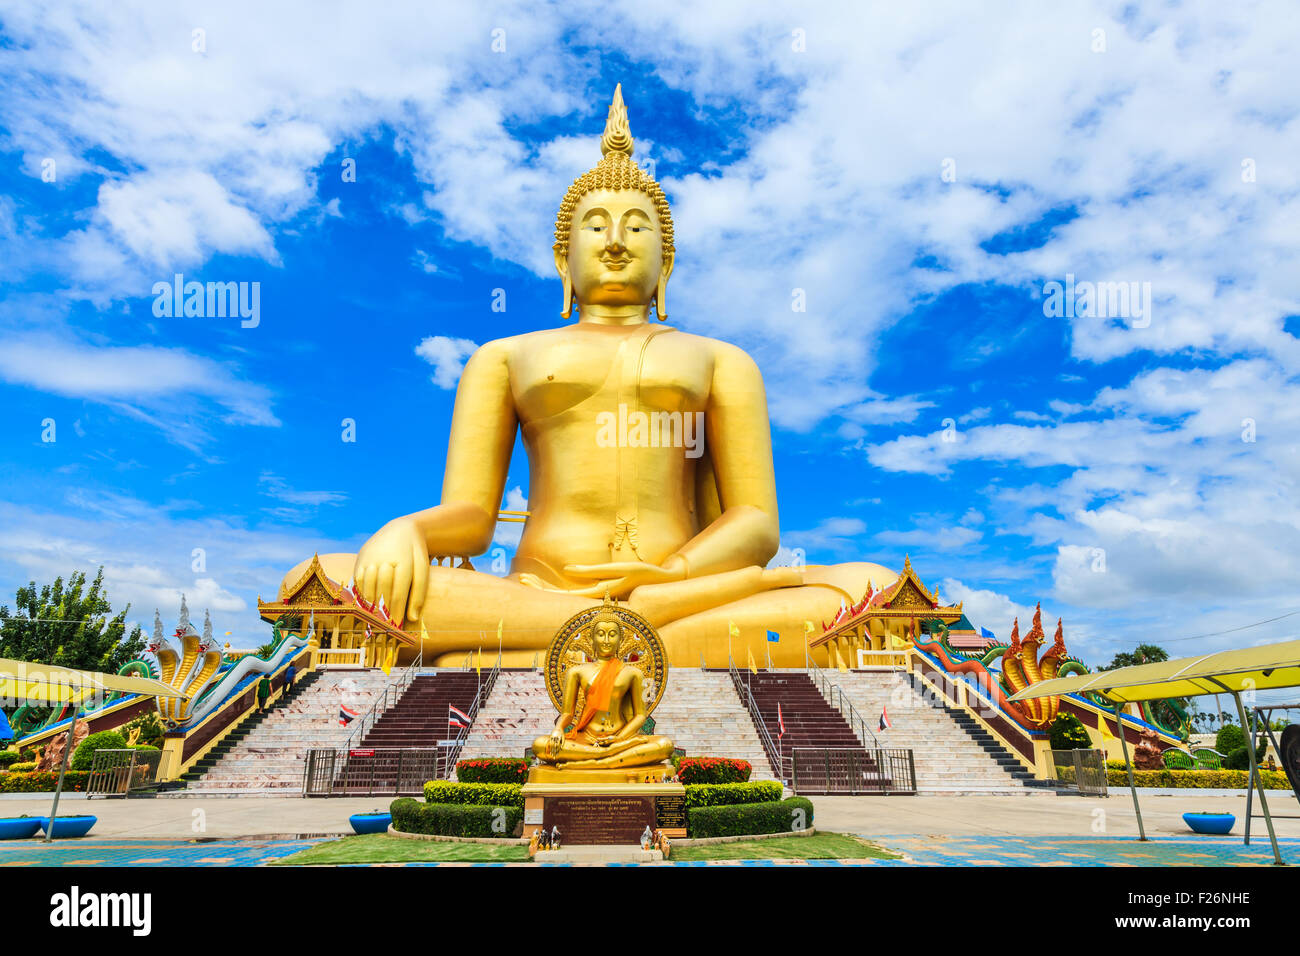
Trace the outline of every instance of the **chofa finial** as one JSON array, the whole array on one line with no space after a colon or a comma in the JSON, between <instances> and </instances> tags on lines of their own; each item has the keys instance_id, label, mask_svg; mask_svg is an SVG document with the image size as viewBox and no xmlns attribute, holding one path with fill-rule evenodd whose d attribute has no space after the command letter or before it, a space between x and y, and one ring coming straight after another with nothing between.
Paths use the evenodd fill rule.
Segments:
<instances>
[{"instance_id":1,"label":"chofa finial","mask_svg":"<svg viewBox=\"0 0 1300 956\"><path fill-rule=\"evenodd\" d=\"M626 107L622 96L620 83L616 87L608 112L606 127L601 139L601 151L603 156L613 152L620 152L629 157L633 155L635 139L631 136Z\"/></svg>"}]
</instances>

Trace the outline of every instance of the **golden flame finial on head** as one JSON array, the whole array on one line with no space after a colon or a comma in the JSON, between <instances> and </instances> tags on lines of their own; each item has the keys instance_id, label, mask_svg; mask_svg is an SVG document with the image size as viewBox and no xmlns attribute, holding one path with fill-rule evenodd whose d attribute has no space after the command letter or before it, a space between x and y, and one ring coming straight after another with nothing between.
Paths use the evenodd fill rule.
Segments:
<instances>
[{"instance_id":1,"label":"golden flame finial on head","mask_svg":"<svg viewBox=\"0 0 1300 956\"><path fill-rule=\"evenodd\" d=\"M605 130L601 139L601 147L602 157L612 152L619 152L631 158L634 151L634 140L630 133L626 107L622 96L621 83L616 86L612 102L609 107Z\"/></svg>"}]
</instances>

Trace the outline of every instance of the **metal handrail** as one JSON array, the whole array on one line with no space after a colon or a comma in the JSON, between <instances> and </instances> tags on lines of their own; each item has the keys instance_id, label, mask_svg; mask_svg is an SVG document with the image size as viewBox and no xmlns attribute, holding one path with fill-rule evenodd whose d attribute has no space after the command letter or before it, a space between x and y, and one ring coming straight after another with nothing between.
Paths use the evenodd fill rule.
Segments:
<instances>
[{"instance_id":1,"label":"metal handrail","mask_svg":"<svg viewBox=\"0 0 1300 956\"><path fill-rule=\"evenodd\" d=\"M814 662L809 660L806 672L831 705L835 707L846 720L857 737L865 746L867 738L870 737L872 749L881 749L879 741L839 685L831 681L830 677Z\"/></svg>"},{"instance_id":2,"label":"metal handrail","mask_svg":"<svg viewBox=\"0 0 1300 956\"><path fill-rule=\"evenodd\" d=\"M747 681L742 681L733 660L729 655L728 670L738 695L746 705L752 720L759 733L760 739L769 760L781 781L786 784L790 784L792 777L792 757L786 757L780 744L773 741L764 721L762 714L752 693L752 689ZM791 771L786 770L787 761L791 762Z\"/></svg>"},{"instance_id":3,"label":"metal handrail","mask_svg":"<svg viewBox=\"0 0 1300 956\"><path fill-rule=\"evenodd\" d=\"M352 748L354 738L361 740L390 705L388 697L392 696L392 704L397 702L413 680L418 670L422 668L423 652L423 642L413 661L384 687L382 695L361 719L357 726L349 736L344 746L345 750Z\"/></svg>"},{"instance_id":4,"label":"metal handrail","mask_svg":"<svg viewBox=\"0 0 1300 956\"><path fill-rule=\"evenodd\" d=\"M495 664L485 679L481 677L476 695L467 713L470 721L460 729L447 748L442 775L442 779L449 779L452 770L466 741L482 705L486 702L494 687L501 669L501 655L499 652Z\"/></svg>"}]
</instances>

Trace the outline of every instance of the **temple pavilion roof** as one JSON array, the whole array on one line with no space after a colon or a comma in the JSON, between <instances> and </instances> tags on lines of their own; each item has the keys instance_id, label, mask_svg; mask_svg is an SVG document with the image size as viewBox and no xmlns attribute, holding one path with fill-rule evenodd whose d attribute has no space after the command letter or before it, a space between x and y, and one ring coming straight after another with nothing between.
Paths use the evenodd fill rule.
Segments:
<instances>
[{"instance_id":1,"label":"temple pavilion roof","mask_svg":"<svg viewBox=\"0 0 1300 956\"><path fill-rule=\"evenodd\" d=\"M259 615L270 623L286 616L327 620L343 616L350 617L367 626L374 636L391 636L406 644L414 646L419 639L403 629L389 613L381 598L376 604L369 603L357 593L354 585L337 582L324 573L318 555L314 555L311 562L296 582L282 586L275 602L265 602L258 596Z\"/></svg>"}]
</instances>

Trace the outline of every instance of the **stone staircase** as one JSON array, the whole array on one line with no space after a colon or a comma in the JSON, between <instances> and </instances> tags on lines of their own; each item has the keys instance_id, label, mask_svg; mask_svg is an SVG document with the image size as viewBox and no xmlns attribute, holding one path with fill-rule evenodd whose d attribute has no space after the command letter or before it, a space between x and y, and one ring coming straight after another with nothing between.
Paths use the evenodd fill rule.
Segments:
<instances>
[{"instance_id":1,"label":"stone staircase","mask_svg":"<svg viewBox=\"0 0 1300 956\"><path fill-rule=\"evenodd\" d=\"M511 670L502 669L487 701L480 709L461 752L461 759L489 756L496 757L522 757L536 737L551 732L557 714L546 691L542 671L530 669Z\"/></svg>"},{"instance_id":2,"label":"stone staircase","mask_svg":"<svg viewBox=\"0 0 1300 956\"><path fill-rule=\"evenodd\" d=\"M671 668L665 693L654 713L655 732L672 737L676 745L691 756L721 756L748 760L753 767L752 780L775 778L747 709L740 703L726 671L702 671L697 668ZM521 757L537 736L551 732L556 716L539 670L502 670L490 697L476 718L461 755L462 759L483 756Z\"/></svg>"},{"instance_id":3,"label":"stone staircase","mask_svg":"<svg viewBox=\"0 0 1300 956\"><path fill-rule=\"evenodd\" d=\"M267 714L252 714L182 777L190 792L235 793L268 792L291 796L301 793L307 750L337 747L344 745L352 729L339 725L340 705L346 691L349 704L365 714L391 678L380 669L319 671L304 677L287 700L277 701Z\"/></svg>"},{"instance_id":4,"label":"stone staircase","mask_svg":"<svg viewBox=\"0 0 1300 956\"><path fill-rule=\"evenodd\" d=\"M913 750L917 787L920 792L989 792L1023 788L1034 776L966 712L946 706L921 692L906 673L879 671L852 671L828 674L873 730L882 748L905 748ZM892 725L887 731L874 730L885 706Z\"/></svg>"},{"instance_id":5,"label":"stone staircase","mask_svg":"<svg viewBox=\"0 0 1300 956\"><path fill-rule=\"evenodd\" d=\"M666 692L653 714L656 733L667 735L689 756L716 756L748 760L753 767L752 780L774 779L774 774L749 713L736 694L728 671L673 667L669 670Z\"/></svg>"}]
</instances>

